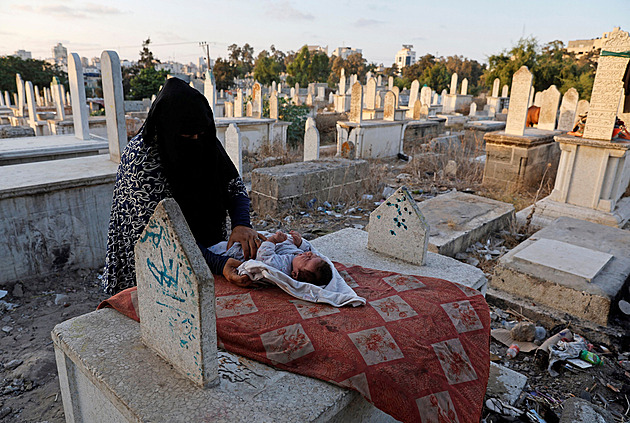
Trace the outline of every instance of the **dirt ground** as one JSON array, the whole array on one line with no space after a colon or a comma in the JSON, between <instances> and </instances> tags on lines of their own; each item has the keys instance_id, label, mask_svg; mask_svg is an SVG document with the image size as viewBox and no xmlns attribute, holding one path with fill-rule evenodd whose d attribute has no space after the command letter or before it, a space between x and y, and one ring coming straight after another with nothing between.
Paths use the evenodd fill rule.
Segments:
<instances>
[{"instance_id":1,"label":"dirt ground","mask_svg":"<svg viewBox=\"0 0 630 423\"><path fill-rule=\"evenodd\" d=\"M0 388L0 420L4 422L65 422L50 332L57 323L94 310L99 303L108 296L101 291L98 269L80 269L0 288L7 290L8 294L0 301L0 369L2 382ZM455 188L506 200L510 195L482 192L478 186L479 170L469 169L466 178L446 178L418 164L401 160L387 160L373 163L374 182L366 188L365 197L341 204L317 204L312 208L288 211L282 216L252 216L252 222L257 230L296 229L309 240L346 227L365 228L370 213L381 199L385 186L397 187L403 184L408 186L418 201L443 193ZM553 378L535 362L533 354L520 353L513 361L505 357L506 347L492 340L490 348L493 360L528 376L528 385L517 405L521 410L534 409L549 423L556 422L562 413L562 403L571 396L582 397L615 413L616 422L628 421L630 405L630 366L619 345L607 345L608 353L603 354L599 344L593 348L604 357L604 365L584 370L560 368L560 376ZM513 230L494 235L490 241L494 244L504 246L503 251L509 250L529 235L513 227ZM471 251L463 260L477 264L490 277L494 264L499 256L490 256L478 251ZM519 316L509 311L493 308L493 327L501 327L505 321L519 320ZM532 421L525 418L510 420L484 409L485 422L520 421ZM533 194L521 194L517 200L524 206L533 199ZM564 327L546 327L548 334L558 333ZM625 358L625 369L618 360Z\"/></svg>"}]
</instances>

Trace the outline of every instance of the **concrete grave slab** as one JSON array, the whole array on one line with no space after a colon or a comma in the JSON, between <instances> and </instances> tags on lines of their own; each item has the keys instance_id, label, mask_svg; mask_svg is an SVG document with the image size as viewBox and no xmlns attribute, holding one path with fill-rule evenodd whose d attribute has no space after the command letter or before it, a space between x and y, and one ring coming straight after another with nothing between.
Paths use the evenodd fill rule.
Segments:
<instances>
[{"instance_id":1,"label":"concrete grave slab","mask_svg":"<svg viewBox=\"0 0 630 423\"><path fill-rule=\"evenodd\" d=\"M138 315L141 321L140 328L142 341L195 383L201 386L215 386L218 382L216 348L217 342L215 312L214 279L202 255L179 207L174 199L168 197L159 203L135 246L136 278L138 289Z\"/></svg>"},{"instance_id":2,"label":"concrete grave slab","mask_svg":"<svg viewBox=\"0 0 630 423\"><path fill-rule=\"evenodd\" d=\"M479 291L484 295L487 287L487 280L483 273L480 269L458 261L452 258L433 253L427 252L425 265L420 266L392 258L367 249L368 233L364 231L352 228L348 228L315 239L310 243L320 252L335 261L348 265L358 265L363 267L396 272L403 274L415 275L438 278L456 282Z\"/></svg>"},{"instance_id":3,"label":"concrete grave slab","mask_svg":"<svg viewBox=\"0 0 630 423\"><path fill-rule=\"evenodd\" d=\"M370 404L357 392L341 388L319 380L274 369L268 366L222 350L218 350L220 385L213 388L202 388L193 383L143 344L140 335L140 324L111 309L102 309L64 322L56 326L52 333L66 418L68 422L114 423L123 422L224 422L337 422L388 423L396 421Z\"/></svg>"},{"instance_id":4,"label":"concrete grave slab","mask_svg":"<svg viewBox=\"0 0 630 423\"><path fill-rule=\"evenodd\" d=\"M371 213L369 219L368 242L367 247L376 252L418 265L425 265L429 234L429 225L406 187L401 187Z\"/></svg>"},{"instance_id":5,"label":"concrete grave slab","mask_svg":"<svg viewBox=\"0 0 630 423\"><path fill-rule=\"evenodd\" d=\"M505 403L513 405L519 397L520 394L527 384L527 377L524 375L501 365L491 362L490 367L489 379L486 394L488 397L499 398Z\"/></svg>"},{"instance_id":6,"label":"concrete grave slab","mask_svg":"<svg viewBox=\"0 0 630 423\"><path fill-rule=\"evenodd\" d=\"M94 138L90 140L79 140L72 135L51 135L28 138L9 138L0 140L0 166L39 161L53 160L102 154L108 152L108 142Z\"/></svg>"},{"instance_id":7,"label":"concrete grave slab","mask_svg":"<svg viewBox=\"0 0 630 423\"><path fill-rule=\"evenodd\" d=\"M582 279L586 282L591 282L601 272L604 267L613 257L611 254L605 253L559 241L544 238L536 241L514 255L514 259L521 262L537 265L558 271L574 277L576 276Z\"/></svg>"},{"instance_id":8,"label":"concrete grave slab","mask_svg":"<svg viewBox=\"0 0 630 423\"><path fill-rule=\"evenodd\" d=\"M319 205L325 201L335 201L342 198L351 198L359 193L363 183L368 174L368 163L363 160L350 160L338 159L323 159L305 162L294 163L272 167L254 169L251 174L252 184L250 196L254 210L264 217L265 213L283 211L295 206L304 206L315 197Z\"/></svg>"},{"instance_id":9,"label":"concrete grave slab","mask_svg":"<svg viewBox=\"0 0 630 423\"><path fill-rule=\"evenodd\" d=\"M617 421L610 412L586 400L578 398L568 398L563 404L563 411L560 419L560 423L613 423Z\"/></svg>"},{"instance_id":10,"label":"concrete grave slab","mask_svg":"<svg viewBox=\"0 0 630 423\"><path fill-rule=\"evenodd\" d=\"M465 251L468 246L483 239L493 232L499 231L509 226L513 217L514 207L510 204L470 194L455 191L444 195L440 195L419 203L418 206L430 226L429 251L452 257L459 252Z\"/></svg>"},{"instance_id":11,"label":"concrete grave slab","mask_svg":"<svg viewBox=\"0 0 630 423\"><path fill-rule=\"evenodd\" d=\"M539 231L502 257L495 269L491 284L493 288L517 296L529 299L536 303L600 325L607 325L611 315L612 305L618 300L630 274L630 232L619 229L566 217L560 217L552 224ZM549 246L561 247L564 243L572 246L570 251L576 251L576 247L595 251L594 255L600 256L611 255L610 259L590 281L581 276L566 272L567 264L552 260L548 265L517 258L528 248L537 249L536 243L542 240L547 240L539 245L545 250L535 252L539 262L541 254L548 253L559 258L566 253L550 251ZM584 262L591 261L591 253L584 253ZM590 266L590 263L584 263L579 266Z\"/></svg>"}]
</instances>

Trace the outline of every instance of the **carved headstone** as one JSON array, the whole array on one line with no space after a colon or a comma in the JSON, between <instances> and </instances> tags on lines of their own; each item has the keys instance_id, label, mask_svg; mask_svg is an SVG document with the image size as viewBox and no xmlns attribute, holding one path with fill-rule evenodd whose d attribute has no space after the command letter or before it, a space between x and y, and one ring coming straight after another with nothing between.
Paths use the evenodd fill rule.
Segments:
<instances>
[{"instance_id":1,"label":"carved headstone","mask_svg":"<svg viewBox=\"0 0 630 423\"><path fill-rule=\"evenodd\" d=\"M470 109L469 116L476 116L477 106L477 104L473 102L470 106Z\"/></svg>"},{"instance_id":2,"label":"carved headstone","mask_svg":"<svg viewBox=\"0 0 630 423\"><path fill-rule=\"evenodd\" d=\"M246 104L246 117L253 117L253 105L251 101L248 101Z\"/></svg>"},{"instance_id":3,"label":"carved headstone","mask_svg":"<svg viewBox=\"0 0 630 423\"><path fill-rule=\"evenodd\" d=\"M394 83L394 79L393 76L389 76L388 79L388 89L389 91L393 90Z\"/></svg>"},{"instance_id":4,"label":"carved headstone","mask_svg":"<svg viewBox=\"0 0 630 423\"><path fill-rule=\"evenodd\" d=\"M408 106L411 110L412 109L414 105L416 100L418 99L419 91L420 87L419 82L416 78L411 84L411 88L410 89Z\"/></svg>"},{"instance_id":5,"label":"carved headstone","mask_svg":"<svg viewBox=\"0 0 630 423\"><path fill-rule=\"evenodd\" d=\"M583 137L593 139L611 141L620 101L623 93L624 83L623 79L627 71L630 59L625 57L605 55L605 52L617 53L630 51L630 38L627 32L615 29L602 45L602 52L598 60L598 64L591 97L589 110Z\"/></svg>"},{"instance_id":6,"label":"carved headstone","mask_svg":"<svg viewBox=\"0 0 630 423\"><path fill-rule=\"evenodd\" d=\"M366 108L372 110L376 108L375 102L376 100L376 80L372 77L368 79L366 86L366 90L365 99L364 98Z\"/></svg>"},{"instance_id":7,"label":"carved headstone","mask_svg":"<svg viewBox=\"0 0 630 423\"><path fill-rule=\"evenodd\" d=\"M458 76L457 73L453 73L451 79L450 90L450 94L452 95L456 95L457 93Z\"/></svg>"},{"instance_id":8,"label":"carved headstone","mask_svg":"<svg viewBox=\"0 0 630 423\"><path fill-rule=\"evenodd\" d=\"M54 104L55 102L56 111L55 120L61 121L65 119L65 112L63 104L61 86L57 77L53 77L53 80L51 84L51 91Z\"/></svg>"},{"instance_id":9,"label":"carved headstone","mask_svg":"<svg viewBox=\"0 0 630 423\"><path fill-rule=\"evenodd\" d=\"M509 97L508 96L509 88L507 84L503 86L501 96L505 98Z\"/></svg>"},{"instance_id":10,"label":"carved headstone","mask_svg":"<svg viewBox=\"0 0 630 423\"><path fill-rule=\"evenodd\" d=\"M9 92L5 90L4 93L5 106L10 107L12 105L11 102L10 96Z\"/></svg>"},{"instance_id":11,"label":"carved headstone","mask_svg":"<svg viewBox=\"0 0 630 423\"><path fill-rule=\"evenodd\" d=\"M536 92L534 96L534 106L541 107L544 95L545 94L541 91L537 92Z\"/></svg>"},{"instance_id":12,"label":"carved headstone","mask_svg":"<svg viewBox=\"0 0 630 423\"><path fill-rule=\"evenodd\" d=\"M258 118L262 118L262 110L263 106L262 99L262 88L260 83L256 82L253 86L252 94L253 98L252 103L252 117Z\"/></svg>"},{"instance_id":13,"label":"carved headstone","mask_svg":"<svg viewBox=\"0 0 630 423\"><path fill-rule=\"evenodd\" d=\"M423 104L422 106L421 100L416 100L413 105L412 120L417 120L421 119L422 109Z\"/></svg>"},{"instance_id":14,"label":"carved headstone","mask_svg":"<svg viewBox=\"0 0 630 423\"><path fill-rule=\"evenodd\" d=\"M420 99L421 103L427 105L431 105L431 90L432 89L427 86L423 86L420 93Z\"/></svg>"},{"instance_id":15,"label":"carved headstone","mask_svg":"<svg viewBox=\"0 0 630 423\"><path fill-rule=\"evenodd\" d=\"M563 96L561 105L557 129L563 131L570 131L574 128L575 115L577 108L579 98L579 94L575 88L570 88Z\"/></svg>"},{"instance_id":16,"label":"carved headstone","mask_svg":"<svg viewBox=\"0 0 630 423\"><path fill-rule=\"evenodd\" d=\"M467 95L468 85L468 80L469 79L465 78L462 80L461 91L461 95Z\"/></svg>"},{"instance_id":17,"label":"carved headstone","mask_svg":"<svg viewBox=\"0 0 630 423\"><path fill-rule=\"evenodd\" d=\"M233 118L234 116L234 103L227 101L225 101L224 104L224 116L227 118Z\"/></svg>"},{"instance_id":18,"label":"carved headstone","mask_svg":"<svg viewBox=\"0 0 630 423\"><path fill-rule=\"evenodd\" d=\"M408 262L423 266L426 261L429 233L429 226L413 198L406 187L401 187L370 214L368 232L368 249Z\"/></svg>"},{"instance_id":19,"label":"carved headstone","mask_svg":"<svg viewBox=\"0 0 630 423\"><path fill-rule=\"evenodd\" d=\"M17 116L21 117L24 116L25 104L25 86L20 74L18 73L16 76L17 99L16 103L17 107Z\"/></svg>"},{"instance_id":20,"label":"carved headstone","mask_svg":"<svg viewBox=\"0 0 630 423\"><path fill-rule=\"evenodd\" d=\"M232 161L237 170L240 176L242 173L242 141L240 133L240 130L237 125L231 123L226 130L225 137L225 148L226 152ZM252 104L249 101L248 104Z\"/></svg>"},{"instance_id":21,"label":"carved headstone","mask_svg":"<svg viewBox=\"0 0 630 423\"><path fill-rule=\"evenodd\" d=\"M339 90L338 94L341 95L345 95L346 93L347 88L346 87L346 82L345 69L343 68L342 67L341 71L339 83Z\"/></svg>"},{"instance_id":22,"label":"carved headstone","mask_svg":"<svg viewBox=\"0 0 630 423\"><path fill-rule=\"evenodd\" d=\"M538 125L538 129L547 130L555 130L557 120L557 116L561 95L561 94L554 84L542 93L541 107Z\"/></svg>"},{"instance_id":23,"label":"carved headstone","mask_svg":"<svg viewBox=\"0 0 630 423\"><path fill-rule=\"evenodd\" d=\"M119 56L115 51L106 50L101 53L101 63L102 85L107 126L107 133L109 144L109 148L110 160L116 163L120 163L120 156L127 144L127 131L124 104L123 81ZM60 89L60 85L56 86Z\"/></svg>"},{"instance_id":24,"label":"carved headstone","mask_svg":"<svg viewBox=\"0 0 630 423\"><path fill-rule=\"evenodd\" d=\"M384 104L384 112L383 119L387 121L394 121L395 119L396 99L395 95L392 91L388 91L385 95Z\"/></svg>"},{"instance_id":25,"label":"carved headstone","mask_svg":"<svg viewBox=\"0 0 630 423\"><path fill-rule=\"evenodd\" d=\"M304 145L304 161L319 160L320 135L316 127L315 122L313 118L309 117L306 122L305 126Z\"/></svg>"},{"instance_id":26,"label":"carved headstone","mask_svg":"<svg viewBox=\"0 0 630 423\"><path fill-rule=\"evenodd\" d=\"M534 101L535 90L533 86L532 86L530 90L528 102L528 107L532 106Z\"/></svg>"},{"instance_id":27,"label":"carved headstone","mask_svg":"<svg viewBox=\"0 0 630 423\"><path fill-rule=\"evenodd\" d=\"M396 100L396 102L395 107L397 108L399 107L399 103L400 89L398 86L394 86L391 91L394 93Z\"/></svg>"},{"instance_id":28,"label":"carved headstone","mask_svg":"<svg viewBox=\"0 0 630 423\"><path fill-rule=\"evenodd\" d=\"M28 112L28 118L29 124L34 125L36 124L38 120L37 116L35 98L33 85L31 81L26 81L25 86L26 100Z\"/></svg>"},{"instance_id":29,"label":"carved headstone","mask_svg":"<svg viewBox=\"0 0 630 423\"><path fill-rule=\"evenodd\" d=\"M532 75L526 66L522 66L513 76L508 114L506 124L505 133L511 135L516 135L523 136L525 127L527 115L528 101L532 85Z\"/></svg>"},{"instance_id":30,"label":"carved headstone","mask_svg":"<svg viewBox=\"0 0 630 423\"><path fill-rule=\"evenodd\" d=\"M198 385L208 387L218 384L218 370L214 288L214 279L187 224L179 206L172 198L166 198L159 203L135 246L136 279L138 287L138 311L142 341L188 378Z\"/></svg>"},{"instance_id":31,"label":"carved headstone","mask_svg":"<svg viewBox=\"0 0 630 423\"><path fill-rule=\"evenodd\" d=\"M379 87L382 86L382 75L378 75L377 80L377 84Z\"/></svg>"},{"instance_id":32,"label":"carved headstone","mask_svg":"<svg viewBox=\"0 0 630 423\"><path fill-rule=\"evenodd\" d=\"M500 83L500 79L496 77L493 83L492 93L492 97L498 97L499 93Z\"/></svg>"},{"instance_id":33,"label":"carved headstone","mask_svg":"<svg viewBox=\"0 0 630 423\"><path fill-rule=\"evenodd\" d=\"M269 117L272 119L278 119L278 97L277 92L274 91L270 96L269 101Z\"/></svg>"},{"instance_id":34,"label":"carved headstone","mask_svg":"<svg viewBox=\"0 0 630 423\"><path fill-rule=\"evenodd\" d=\"M86 140L90 139L88 123L88 116L86 102L85 85L80 57L75 53L68 54L68 74L72 103L72 111L75 137L79 139Z\"/></svg>"},{"instance_id":35,"label":"carved headstone","mask_svg":"<svg viewBox=\"0 0 630 423\"><path fill-rule=\"evenodd\" d=\"M306 105L311 106L313 106L313 96L310 92L309 94L308 92L306 100Z\"/></svg>"},{"instance_id":36,"label":"carved headstone","mask_svg":"<svg viewBox=\"0 0 630 423\"><path fill-rule=\"evenodd\" d=\"M238 89L236 97L234 101L234 117L238 118L243 117L243 94L242 89Z\"/></svg>"},{"instance_id":37,"label":"carved headstone","mask_svg":"<svg viewBox=\"0 0 630 423\"><path fill-rule=\"evenodd\" d=\"M355 82L352 87L351 100L349 119L350 122L362 123L363 90L361 85L359 82Z\"/></svg>"},{"instance_id":38,"label":"carved headstone","mask_svg":"<svg viewBox=\"0 0 630 423\"><path fill-rule=\"evenodd\" d=\"M216 109L215 111L217 96L215 79L211 70L206 70L205 74L204 87L204 95L208 101L209 104L214 114L216 114Z\"/></svg>"}]
</instances>

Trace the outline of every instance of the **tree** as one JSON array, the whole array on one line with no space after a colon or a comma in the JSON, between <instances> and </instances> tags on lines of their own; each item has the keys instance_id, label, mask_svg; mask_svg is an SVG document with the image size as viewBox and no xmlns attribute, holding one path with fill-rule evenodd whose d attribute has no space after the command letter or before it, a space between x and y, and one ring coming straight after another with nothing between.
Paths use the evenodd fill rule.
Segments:
<instances>
[{"instance_id":1,"label":"tree","mask_svg":"<svg viewBox=\"0 0 630 423\"><path fill-rule=\"evenodd\" d=\"M290 85L294 85L298 83L302 86L308 85L309 80L309 76L310 54L307 46L305 44L297 54L292 62L287 65L287 74L288 72L287 83Z\"/></svg>"},{"instance_id":2,"label":"tree","mask_svg":"<svg viewBox=\"0 0 630 423\"><path fill-rule=\"evenodd\" d=\"M40 60L29 59L23 60L19 57L15 56L5 56L0 58L0 91L16 92L16 74L19 73L24 81L30 81L39 87L49 86L54 76L57 76L62 84L68 88L68 79L67 74L59 67Z\"/></svg>"},{"instance_id":3,"label":"tree","mask_svg":"<svg viewBox=\"0 0 630 423\"><path fill-rule=\"evenodd\" d=\"M330 73L329 59L327 54L319 52L320 53L315 53L312 57L310 66L309 71L309 82L326 82L327 78Z\"/></svg>"},{"instance_id":4,"label":"tree","mask_svg":"<svg viewBox=\"0 0 630 423\"><path fill-rule=\"evenodd\" d=\"M262 50L259 54L254 65L253 71L254 77L257 81L264 85L270 85L273 81L280 82L280 74L282 70L282 65L272 56L265 50Z\"/></svg>"},{"instance_id":5,"label":"tree","mask_svg":"<svg viewBox=\"0 0 630 423\"><path fill-rule=\"evenodd\" d=\"M254 64L253 55L254 49L247 43L240 47L235 44L228 46L229 56L229 62L236 68L238 73L238 77L243 78L253 70Z\"/></svg>"},{"instance_id":6,"label":"tree","mask_svg":"<svg viewBox=\"0 0 630 423\"><path fill-rule=\"evenodd\" d=\"M131 100L141 100L144 98L148 98L157 93L159 89L165 82L169 72L166 70L157 70L153 67L149 67L141 70L130 82L130 94L129 96Z\"/></svg>"},{"instance_id":7,"label":"tree","mask_svg":"<svg viewBox=\"0 0 630 423\"><path fill-rule=\"evenodd\" d=\"M147 68L154 67L156 63L161 63L157 58L155 58L153 54L149 48L151 41L148 37L142 44L142 49L140 52L140 58L138 61L138 66L145 69Z\"/></svg>"},{"instance_id":8,"label":"tree","mask_svg":"<svg viewBox=\"0 0 630 423\"><path fill-rule=\"evenodd\" d=\"M234 85L234 80L238 75L238 71L235 65L232 64L229 60L225 60L219 57L215 62L213 69L213 73L215 77L216 88L219 90L226 90L230 88Z\"/></svg>"}]
</instances>

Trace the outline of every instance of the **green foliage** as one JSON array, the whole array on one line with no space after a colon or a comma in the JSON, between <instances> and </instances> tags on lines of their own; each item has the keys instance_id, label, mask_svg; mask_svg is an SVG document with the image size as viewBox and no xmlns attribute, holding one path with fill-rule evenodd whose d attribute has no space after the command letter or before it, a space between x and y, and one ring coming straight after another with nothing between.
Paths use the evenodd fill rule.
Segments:
<instances>
[{"instance_id":1,"label":"green foliage","mask_svg":"<svg viewBox=\"0 0 630 423\"><path fill-rule=\"evenodd\" d=\"M140 54L140 58L138 61L138 67L143 69L152 68L155 66L155 62L159 63L159 60L156 59L151 51L150 52L149 46L151 42L150 38L146 38L148 39L142 42L142 49L139 54Z\"/></svg>"},{"instance_id":2,"label":"green foliage","mask_svg":"<svg viewBox=\"0 0 630 423\"><path fill-rule=\"evenodd\" d=\"M90 116L105 116L105 108L103 108L90 112Z\"/></svg>"},{"instance_id":3,"label":"green foliage","mask_svg":"<svg viewBox=\"0 0 630 423\"><path fill-rule=\"evenodd\" d=\"M258 56L254 65L253 71L254 75L254 79L264 85L270 85L273 81L280 82L280 74L283 68L283 62L277 61L275 57L271 55L264 49Z\"/></svg>"},{"instance_id":4,"label":"green foliage","mask_svg":"<svg viewBox=\"0 0 630 423\"><path fill-rule=\"evenodd\" d=\"M240 47L235 44L228 46L229 56L229 61L232 65L236 67L237 71L237 77L243 78L253 70L254 64L253 55L254 51L253 47L247 43Z\"/></svg>"},{"instance_id":5,"label":"green foliage","mask_svg":"<svg viewBox=\"0 0 630 423\"><path fill-rule=\"evenodd\" d=\"M230 61L219 58L215 61L213 69L213 73L215 78L216 90L222 90L220 89L226 90L230 88L234 85L234 80L238 75L238 69Z\"/></svg>"},{"instance_id":6,"label":"green foliage","mask_svg":"<svg viewBox=\"0 0 630 423\"><path fill-rule=\"evenodd\" d=\"M157 93L159 89L165 82L169 72L166 70L157 70L153 67L149 67L141 70L130 82L130 89L129 99L134 100L141 100L144 98L148 98Z\"/></svg>"},{"instance_id":7,"label":"green foliage","mask_svg":"<svg viewBox=\"0 0 630 423\"><path fill-rule=\"evenodd\" d=\"M287 65L287 70L288 76L286 80L289 85L292 86L298 83L302 86L307 86L309 81L309 76L310 54L306 45L305 44L295 57L294 60Z\"/></svg>"},{"instance_id":8,"label":"green foliage","mask_svg":"<svg viewBox=\"0 0 630 423\"><path fill-rule=\"evenodd\" d=\"M409 88L412 82L417 79L421 86L426 85L439 92L448 88L453 73L457 73L459 81L467 77L469 84L469 93L474 94L480 90L480 81L485 66L476 61L459 56L437 57L428 54L419 58L417 62L413 65L403 68L402 72L404 88Z\"/></svg>"},{"instance_id":9,"label":"green foliage","mask_svg":"<svg viewBox=\"0 0 630 423\"><path fill-rule=\"evenodd\" d=\"M489 57L489 68L484 72L485 86L491 88L495 78L499 78L502 84L511 85L513 74L523 65L527 66L534 77L534 87L536 91L541 91L554 84L563 93L573 86L580 93L580 98L590 100L596 66L596 61L593 54L587 55L579 59L565 49L563 43L557 40L540 47L536 38L521 38L511 49Z\"/></svg>"},{"instance_id":10,"label":"green foliage","mask_svg":"<svg viewBox=\"0 0 630 423\"><path fill-rule=\"evenodd\" d=\"M286 98L282 97L278 99L278 109L279 119L290 123L287 132L287 141L289 145L294 148L304 141L304 133L305 123L307 119L310 108L304 105L297 105L291 104Z\"/></svg>"},{"instance_id":11,"label":"green foliage","mask_svg":"<svg viewBox=\"0 0 630 423\"><path fill-rule=\"evenodd\" d=\"M5 56L0 58L0 91L17 92L16 81L16 73L19 73L24 81L31 81L35 87L35 84L40 88L49 86L54 76L58 77L61 83L65 85L66 89L68 88L68 80L67 73L61 70L58 66L50 64L41 60L28 59L24 60L16 56Z\"/></svg>"}]
</instances>

